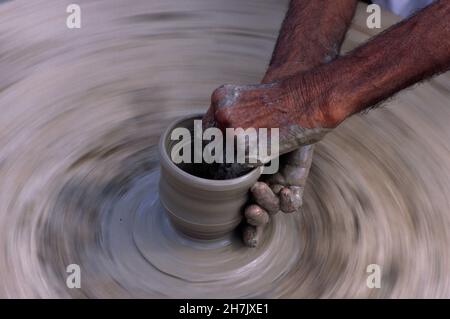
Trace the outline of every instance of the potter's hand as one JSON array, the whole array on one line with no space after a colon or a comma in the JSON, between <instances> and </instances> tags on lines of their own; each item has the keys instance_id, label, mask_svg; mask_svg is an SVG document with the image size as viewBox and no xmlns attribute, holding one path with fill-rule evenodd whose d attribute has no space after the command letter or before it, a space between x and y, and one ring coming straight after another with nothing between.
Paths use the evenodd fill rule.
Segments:
<instances>
[{"instance_id":1,"label":"potter's hand","mask_svg":"<svg viewBox=\"0 0 450 319\"><path fill-rule=\"evenodd\" d=\"M301 145L311 143L321 138L326 131L323 127L333 127L333 120L327 120L326 107L331 101L330 96L320 89L321 81L317 75L297 76L297 82L289 79L332 60L336 57L353 15L357 0L337 0L332 2L324 0L291 0L289 10L283 23L270 65L262 82L270 85L236 86L224 86L214 92L210 109L204 119L204 126L235 127L280 127L280 154L295 149L292 153L285 154L280 158L281 166L280 172L255 184L252 191L255 203L245 209L247 224L244 229L243 238L247 246L256 247L262 237L263 231L270 219L270 215L280 211L289 212L297 211L302 203L302 196L312 159L313 146L303 146L296 150Z\"/></svg>"},{"instance_id":2,"label":"potter's hand","mask_svg":"<svg viewBox=\"0 0 450 319\"><path fill-rule=\"evenodd\" d=\"M211 107L204 119L208 126L213 125L221 128L232 127L257 127L280 127L280 149L284 152L290 152L280 157L280 171L274 175L266 176L254 185L251 189L254 204L247 206L244 213L247 223L244 227L243 236L244 243L250 247L257 247L263 236L264 230L273 215L279 212L292 213L299 211L302 204L302 197L311 164L314 146L305 144L317 141L323 134L309 135L308 139L304 139L288 132L296 125L295 121L304 119L304 123L321 123L308 131L313 132L326 131L320 127L326 118L321 111L322 106L326 105L326 94L317 94L317 103L310 103L316 107L311 109L300 101L294 107L291 98L285 98L291 94L288 88L283 87L288 82L283 80L276 83L246 86L225 85L213 92ZM303 107L303 114L296 116L295 112L301 112ZM297 75L297 79L303 79L303 75ZM309 91L309 95L313 96L313 91Z\"/></svg>"},{"instance_id":3,"label":"potter's hand","mask_svg":"<svg viewBox=\"0 0 450 319\"><path fill-rule=\"evenodd\" d=\"M327 81L322 76L307 72L306 75L300 74L269 84L247 85L243 86L233 85L225 85L215 90L212 96L211 106L203 119L203 124L207 127L215 126L223 130L227 128L253 128L257 129L264 128L270 129L279 128L279 153L284 154L305 145L309 145L318 141L332 128L336 126L332 118L328 116L328 111L331 107L333 96L328 92L321 89L322 81Z\"/></svg>"},{"instance_id":4,"label":"potter's hand","mask_svg":"<svg viewBox=\"0 0 450 319\"><path fill-rule=\"evenodd\" d=\"M281 152L289 148L304 144L320 137L322 128L333 128L350 116L373 106L405 88L430 77L450 69L450 41L442 41L449 38L450 22L448 16L450 9L450 1L437 1L417 14L398 24L345 55L329 63L310 65L312 69L299 73L291 73L288 77L270 85L235 88L233 97L224 99L224 103L214 103L208 113L219 126L280 127L280 142ZM313 6L323 1L298 1L292 0L289 12L282 29L289 29L289 23L293 21L291 30L302 30L294 20L301 15L302 9L309 14L308 7L319 16L324 13ZM286 70L295 70L296 63L288 61L295 49L291 47L282 54L275 54L272 62L276 64L288 63ZM326 30L339 30L339 28L327 28L335 22L342 27L343 16L339 15L339 19L323 19ZM290 33L285 37L282 30L275 53L293 38ZM251 238L250 244L257 244L259 231L246 231L246 238ZM355 2L348 0L332 1L334 5L350 8ZM267 214L255 207L251 215L256 215L265 222ZM319 130L319 134L315 139L307 128ZM337 40L342 38L329 35L323 39ZM230 87L224 87L220 93L226 93ZM322 39L318 30L316 40ZM414 39L424 39L418 44ZM332 48L329 43L322 48ZM392 65L397 67L392 72ZM273 195L265 189L266 194ZM309 21L315 21L310 16Z\"/></svg>"},{"instance_id":5,"label":"potter's hand","mask_svg":"<svg viewBox=\"0 0 450 319\"><path fill-rule=\"evenodd\" d=\"M304 189L311 165L314 148L314 145L308 145L283 156L280 160L282 166L279 172L266 178L262 181L255 183L251 189L252 196L256 203L246 207L245 212L245 217L248 225L245 226L243 234L244 243L248 246L253 247L257 246L261 238L264 228L269 221L271 216L279 212L288 213L293 213L298 211L301 207L303 203L303 195Z\"/></svg>"}]
</instances>

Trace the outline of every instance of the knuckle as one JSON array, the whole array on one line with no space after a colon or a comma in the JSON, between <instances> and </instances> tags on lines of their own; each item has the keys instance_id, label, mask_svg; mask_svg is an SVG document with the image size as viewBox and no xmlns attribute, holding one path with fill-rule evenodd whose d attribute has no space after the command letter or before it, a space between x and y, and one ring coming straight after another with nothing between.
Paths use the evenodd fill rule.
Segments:
<instances>
[{"instance_id":1,"label":"knuckle","mask_svg":"<svg viewBox=\"0 0 450 319\"><path fill-rule=\"evenodd\" d=\"M215 118L220 128L224 129L225 128L235 127L233 125L232 115L229 109L220 109L215 112Z\"/></svg>"},{"instance_id":2,"label":"knuckle","mask_svg":"<svg viewBox=\"0 0 450 319\"><path fill-rule=\"evenodd\" d=\"M251 192L255 195L257 196L267 185L267 184L263 182L257 181L251 188Z\"/></svg>"},{"instance_id":3,"label":"knuckle","mask_svg":"<svg viewBox=\"0 0 450 319\"><path fill-rule=\"evenodd\" d=\"M218 105L220 102L225 96L225 85L223 85L214 90L211 97L211 101L213 105Z\"/></svg>"},{"instance_id":4,"label":"knuckle","mask_svg":"<svg viewBox=\"0 0 450 319\"><path fill-rule=\"evenodd\" d=\"M230 106L235 103L235 102L239 96L240 88L240 86L229 84L225 84L213 91L211 98L211 102L218 107L226 107Z\"/></svg>"},{"instance_id":5,"label":"knuckle","mask_svg":"<svg viewBox=\"0 0 450 319\"><path fill-rule=\"evenodd\" d=\"M259 206L257 205L251 205L246 208L245 212L245 216L249 224L255 226L261 226L267 224L269 221L269 216L266 211Z\"/></svg>"},{"instance_id":6,"label":"knuckle","mask_svg":"<svg viewBox=\"0 0 450 319\"><path fill-rule=\"evenodd\" d=\"M252 194L257 204L269 213L274 214L278 212L279 208L279 201L278 197L274 194L268 185L262 182L256 182L251 189Z\"/></svg>"}]
</instances>

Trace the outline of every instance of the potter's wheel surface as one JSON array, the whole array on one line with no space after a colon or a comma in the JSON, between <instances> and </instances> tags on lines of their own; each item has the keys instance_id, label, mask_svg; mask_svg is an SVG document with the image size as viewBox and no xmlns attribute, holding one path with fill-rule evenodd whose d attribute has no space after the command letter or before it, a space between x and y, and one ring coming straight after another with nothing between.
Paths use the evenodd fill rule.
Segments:
<instances>
[{"instance_id":1,"label":"potter's wheel surface","mask_svg":"<svg viewBox=\"0 0 450 319\"><path fill-rule=\"evenodd\" d=\"M259 292L272 293L276 290L275 282L283 278L280 274L286 273L298 263L302 250L302 245L298 243L297 217L292 215L287 218L277 218L268 232L266 239L258 249L245 249L237 233L217 241L196 241L183 236L173 229L157 197L158 193L157 186L154 181L158 179L157 172L140 179L129 192L130 198L122 197L114 204L108 221L103 226L105 235L103 240L108 243L107 249L120 270L116 275L129 285L142 282L147 283L149 292L162 296L179 297L216 297L226 294L230 296L264 296ZM278 254L279 249L285 249L294 252L291 254ZM155 197L147 196L150 188ZM289 238L285 238L285 233L294 233ZM187 292L185 287L189 282L191 286ZM258 273L255 273L255 264L258 268Z\"/></svg>"},{"instance_id":2,"label":"potter's wheel surface","mask_svg":"<svg viewBox=\"0 0 450 319\"><path fill-rule=\"evenodd\" d=\"M399 95L382 108L365 115L354 117L325 138L318 146L305 195L305 206L302 214L278 217L259 249L247 249L233 236L215 244L195 243L175 233L166 220L157 198L158 163L157 144L161 132L174 117L206 110L212 90L223 83L257 83L261 78L271 54L277 31L285 12L287 0L185 0L137 1L116 0L78 1L82 8L83 28L76 31L65 29L66 4L59 0L29 1L18 0L0 4L0 161L0 297L423 297L450 297L450 125L450 80L447 74ZM365 26L365 8L361 6L344 48L350 49L370 36ZM66 266L73 263L81 266L81 289L68 289L66 285ZM381 289L368 289L366 267L374 262L382 267ZM394 22L395 18L385 14L382 25Z\"/></svg>"}]
</instances>

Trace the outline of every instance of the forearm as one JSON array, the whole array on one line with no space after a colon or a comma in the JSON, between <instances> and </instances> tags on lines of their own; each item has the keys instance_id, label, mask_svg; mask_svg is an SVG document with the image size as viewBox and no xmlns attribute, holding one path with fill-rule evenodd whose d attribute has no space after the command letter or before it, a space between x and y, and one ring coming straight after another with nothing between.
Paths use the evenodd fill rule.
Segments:
<instances>
[{"instance_id":1,"label":"forearm","mask_svg":"<svg viewBox=\"0 0 450 319\"><path fill-rule=\"evenodd\" d=\"M281 80L298 73L304 72L324 63L330 62L337 56L342 42L353 17L357 2L356 0L292 0L280 31L270 64L262 83L268 83ZM232 100L231 96L235 96L235 92L238 88L234 86L223 86L213 92L211 106L203 119L204 128L218 125L216 115L218 109L226 106ZM253 114L258 114L259 118L266 116L265 113L269 111L263 107L264 103L258 103L258 107ZM259 121L252 122L249 116L245 116L251 123L250 127L259 127ZM285 113L289 112L290 106L281 104L280 108ZM247 93L258 99L259 90Z\"/></svg>"},{"instance_id":2,"label":"forearm","mask_svg":"<svg viewBox=\"0 0 450 319\"><path fill-rule=\"evenodd\" d=\"M269 85L237 86L230 85L221 87L214 92L209 112L210 122L222 129L230 127L252 128L280 128L280 154L288 152L302 145L313 143L319 140L331 129L335 127L349 116L374 105L413 84L437 73L446 71L450 66L450 0L442 0L428 7L415 16L395 26L346 55L328 63L317 60L320 65L304 72L300 72ZM289 50L280 54L277 49L272 60L272 67L295 58ZM282 48L283 36L280 36L278 47Z\"/></svg>"},{"instance_id":3,"label":"forearm","mask_svg":"<svg viewBox=\"0 0 450 319\"><path fill-rule=\"evenodd\" d=\"M305 82L309 82L310 89L314 91L318 90L330 100L321 111L326 119L324 126L334 127L349 116L377 104L403 89L450 68L450 0L441 0L430 6L411 18L396 25L357 49L329 64L321 67L305 77L297 79L296 87L305 89ZM290 81L296 81L294 76ZM292 87L294 83L287 84Z\"/></svg>"},{"instance_id":4,"label":"forearm","mask_svg":"<svg viewBox=\"0 0 450 319\"><path fill-rule=\"evenodd\" d=\"M324 63L329 62L337 57L342 42L353 17L357 2L356 0L337 0L333 1L325 0L292 0L285 18L282 25L269 67L263 81L265 83L280 79L297 73L306 71Z\"/></svg>"}]
</instances>

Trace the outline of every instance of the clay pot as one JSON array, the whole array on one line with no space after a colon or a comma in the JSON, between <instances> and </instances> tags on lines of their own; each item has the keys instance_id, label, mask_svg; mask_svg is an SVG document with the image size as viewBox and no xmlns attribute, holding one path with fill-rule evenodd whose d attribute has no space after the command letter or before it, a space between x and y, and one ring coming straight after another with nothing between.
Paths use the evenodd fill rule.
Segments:
<instances>
[{"instance_id":1,"label":"clay pot","mask_svg":"<svg viewBox=\"0 0 450 319\"><path fill-rule=\"evenodd\" d=\"M243 214L243 208L248 200L248 193L250 188L259 178L261 174L261 169L257 168L238 178L223 180L214 180L202 178L192 175L183 170L172 161L170 157L172 147L179 142L170 140L172 130L178 127L184 127L192 131L194 124L194 120L203 118L201 114L197 114L175 120L161 136L159 147L161 171L159 188L160 192L160 199L173 226L187 236L198 239L219 239L233 231L241 222Z\"/></svg>"}]
</instances>

